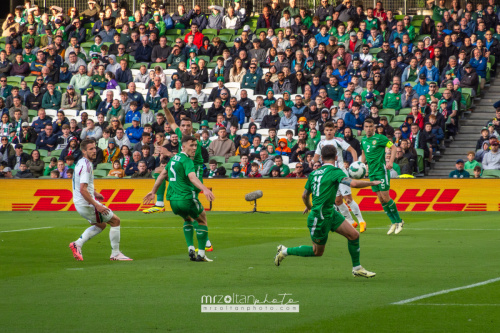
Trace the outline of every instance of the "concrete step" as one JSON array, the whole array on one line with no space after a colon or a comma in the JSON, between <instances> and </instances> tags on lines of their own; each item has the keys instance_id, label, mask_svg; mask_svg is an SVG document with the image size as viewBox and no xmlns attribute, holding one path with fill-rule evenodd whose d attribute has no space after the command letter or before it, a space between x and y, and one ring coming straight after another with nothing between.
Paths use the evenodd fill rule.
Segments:
<instances>
[{"instance_id":1,"label":"concrete step","mask_svg":"<svg viewBox=\"0 0 500 333\"><path fill-rule=\"evenodd\" d=\"M454 148L451 147L446 150L446 155L444 156L452 155L450 154L455 154L459 155L464 156L468 150L464 147Z\"/></svg>"}]
</instances>

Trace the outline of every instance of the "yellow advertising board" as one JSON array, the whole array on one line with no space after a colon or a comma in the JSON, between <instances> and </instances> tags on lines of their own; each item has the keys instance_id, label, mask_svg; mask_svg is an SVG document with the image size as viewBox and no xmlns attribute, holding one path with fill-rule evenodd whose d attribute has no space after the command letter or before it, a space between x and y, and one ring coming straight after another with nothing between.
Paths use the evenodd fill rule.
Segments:
<instances>
[{"instance_id":1,"label":"yellow advertising board","mask_svg":"<svg viewBox=\"0 0 500 333\"><path fill-rule=\"evenodd\" d=\"M396 201L399 211L500 211L500 199L498 188L500 188L500 180L494 179L475 180L471 179L460 180L456 179L397 179L391 181L390 196ZM303 211L303 205L301 198L306 179L234 179L216 180L208 179L204 182L215 193L216 199L211 205L201 194L200 199L207 210L220 211L250 211L253 203L246 202L244 198L245 194L257 190L262 190L264 195L258 202L258 209L264 211ZM1 180L0 185L4 190L0 192L0 211L71 211L75 210L72 200L71 180L64 180L41 179L39 180ZM140 211L151 206L143 206L142 199L152 188L154 180L112 179L95 179L95 186L104 197L103 204L115 211ZM353 190L353 196L362 211L383 211L374 191L369 188Z\"/></svg>"}]
</instances>

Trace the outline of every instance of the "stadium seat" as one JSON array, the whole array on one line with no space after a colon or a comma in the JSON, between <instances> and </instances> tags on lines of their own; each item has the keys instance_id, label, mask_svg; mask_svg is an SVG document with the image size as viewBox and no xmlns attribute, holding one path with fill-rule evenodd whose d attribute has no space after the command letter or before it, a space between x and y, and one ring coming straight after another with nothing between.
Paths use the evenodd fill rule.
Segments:
<instances>
[{"instance_id":1,"label":"stadium seat","mask_svg":"<svg viewBox=\"0 0 500 333\"><path fill-rule=\"evenodd\" d=\"M108 171L112 169L113 169L113 167L112 163L101 163L97 165L96 170L108 170Z\"/></svg>"},{"instance_id":2,"label":"stadium seat","mask_svg":"<svg viewBox=\"0 0 500 333\"><path fill-rule=\"evenodd\" d=\"M238 154L237 156L233 156L229 157L228 162L229 163L233 163L242 161L241 160L241 158Z\"/></svg>"},{"instance_id":3,"label":"stadium seat","mask_svg":"<svg viewBox=\"0 0 500 333\"><path fill-rule=\"evenodd\" d=\"M393 118L396 114L396 110L392 109L382 109L379 111L379 115L391 115Z\"/></svg>"},{"instance_id":4,"label":"stadium seat","mask_svg":"<svg viewBox=\"0 0 500 333\"><path fill-rule=\"evenodd\" d=\"M228 173L232 172L232 167L234 163L234 162L232 163L223 163L222 165L225 169L226 167L226 174L230 174Z\"/></svg>"},{"instance_id":5,"label":"stadium seat","mask_svg":"<svg viewBox=\"0 0 500 333\"><path fill-rule=\"evenodd\" d=\"M223 156L212 156L212 157L208 159L210 160L214 159L213 160L217 161L219 167L220 166L224 163L225 163L225 157Z\"/></svg>"},{"instance_id":6,"label":"stadium seat","mask_svg":"<svg viewBox=\"0 0 500 333\"><path fill-rule=\"evenodd\" d=\"M62 149L59 149L55 150L50 153L50 157L59 157L61 155L62 151Z\"/></svg>"},{"instance_id":7,"label":"stadium seat","mask_svg":"<svg viewBox=\"0 0 500 333\"><path fill-rule=\"evenodd\" d=\"M500 170L483 170L483 172L482 176L486 176L494 178L500 178ZM473 174L472 172L471 174Z\"/></svg>"},{"instance_id":8,"label":"stadium seat","mask_svg":"<svg viewBox=\"0 0 500 333\"><path fill-rule=\"evenodd\" d=\"M140 62L138 63L134 63L131 67L131 69L141 69L139 68L143 65L145 65L147 69L149 64L145 62Z\"/></svg>"},{"instance_id":9,"label":"stadium seat","mask_svg":"<svg viewBox=\"0 0 500 333\"><path fill-rule=\"evenodd\" d=\"M405 115L405 116L411 113L411 108L402 108L401 110L400 108L399 115ZM405 120L404 118L403 121Z\"/></svg>"},{"instance_id":10,"label":"stadium seat","mask_svg":"<svg viewBox=\"0 0 500 333\"><path fill-rule=\"evenodd\" d=\"M125 130L133 125L131 124L133 123L126 123L128 124L124 124L123 127Z\"/></svg>"},{"instance_id":11,"label":"stadium seat","mask_svg":"<svg viewBox=\"0 0 500 333\"><path fill-rule=\"evenodd\" d=\"M261 31L265 32L267 36L267 30L269 29L265 28L260 28L256 30L255 33L257 37L259 35Z\"/></svg>"},{"instance_id":12,"label":"stadium seat","mask_svg":"<svg viewBox=\"0 0 500 333\"><path fill-rule=\"evenodd\" d=\"M150 68L153 69L157 66L159 66L165 70L166 68L166 63L151 63Z\"/></svg>"},{"instance_id":13,"label":"stadium seat","mask_svg":"<svg viewBox=\"0 0 500 333\"><path fill-rule=\"evenodd\" d=\"M202 32L202 34L206 36L209 35L215 35L213 36L217 35L218 32L217 29L204 29Z\"/></svg>"},{"instance_id":14,"label":"stadium seat","mask_svg":"<svg viewBox=\"0 0 500 333\"><path fill-rule=\"evenodd\" d=\"M227 35L231 36L235 34L234 30L232 29L221 29L219 32L219 38L221 34L222 35Z\"/></svg>"},{"instance_id":15,"label":"stadium seat","mask_svg":"<svg viewBox=\"0 0 500 333\"><path fill-rule=\"evenodd\" d=\"M406 121L407 114L401 114L396 116L391 120L394 122L402 122Z\"/></svg>"},{"instance_id":16,"label":"stadium seat","mask_svg":"<svg viewBox=\"0 0 500 333\"><path fill-rule=\"evenodd\" d=\"M28 82L32 82L36 81L36 78L38 77L34 76L28 76L24 78L24 81L28 83Z\"/></svg>"},{"instance_id":17,"label":"stadium seat","mask_svg":"<svg viewBox=\"0 0 500 333\"><path fill-rule=\"evenodd\" d=\"M226 43L231 41L232 37L231 35L222 35L218 36L220 39L222 41Z\"/></svg>"},{"instance_id":18,"label":"stadium seat","mask_svg":"<svg viewBox=\"0 0 500 333\"><path fill-rule=\"evenodd\" d=\"M30 150L35 150L36 148L36 144L30 143L24 143L23 146L23 150L29 149Z\"/></svg>"},{"instance_id":19,"label":"stadium seat","mask_svg":"<svg viewBox=\"0 0 500 333\"><path fill-rule=\"evenodd\" d=\"M181 30L179 29L170 29L165 31L165 35L170 35L177 36L181 35Z\"/></svg>"},{"instance_id":20,"label":"stadium seat","mask_svg":"<svg viewBox=\"0 0 500 333\"><path fill-rule=\"evenodd\" d=\"M202 55L197 57L200 59L206 60L205 61L207 64L210 63L210 57L208 56L204 56Z\"/></svg>"},{"instance_id":21,"label":"stadium seat","mask_svg":"<svg viewBox=\"0 0 500 333\"><path fill-rule=\"evenodd\" d=\"M110 173L106 170L101 170L98 169L94 170L94 177L97 178L101 178L107 176L108 173Z\"/></svg>"},{"instance_id":22,"label":"stadium seat","mask_svg":"<svg viewBox=\"0 0 500 333\"><path fill-rule=\"evenodd\" d=\"M374 54L376 54L380 52L381 50L381 48L371 48L369 51L369 53L373 55Z\"/></svg>"}]
</instances>

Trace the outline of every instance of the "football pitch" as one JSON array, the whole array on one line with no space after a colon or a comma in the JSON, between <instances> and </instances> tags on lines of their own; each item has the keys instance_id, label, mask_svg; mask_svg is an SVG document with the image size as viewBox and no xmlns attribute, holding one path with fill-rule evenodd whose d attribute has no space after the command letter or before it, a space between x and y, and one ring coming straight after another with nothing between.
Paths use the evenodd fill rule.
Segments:
<instances>
[{"instance_id":1,"label":"football pitch","mask_svg":"<svg viewBox=\"0 0 500 333\"><path fill-rule=\"evenodd\" d=\"M147 215L137 212L119 212L122 221L121 248L124 254L133 258L133 262L111 262L108 229L85 244L83 250L84 262L76 262L67 246L89 225L75 212L2 212L0 217L0 327L3 332L345 332L478 332L495 331L500 325L500 272L499 268L500 220L496 212L426 213L401 213L406 222L403 233L387 237L388 219L383 213L364 213L369 228L361 237L361 264L378 275L373 279L354 278L351 274L351 263L345 238L331 233L323 258L287 257L279 268L274 265L273 260L278 243L286 246L311 245L305 217L299 213L251 214L208 212L209 236L215 250L206 254L215 261L208 263L189 262L182 229L182 220L169 213ZM278 298L285 294L300 305L299 313L201 313L202 297L208 295L234 299L236 294L260 300Z\"/></svg>"}]
</instances>

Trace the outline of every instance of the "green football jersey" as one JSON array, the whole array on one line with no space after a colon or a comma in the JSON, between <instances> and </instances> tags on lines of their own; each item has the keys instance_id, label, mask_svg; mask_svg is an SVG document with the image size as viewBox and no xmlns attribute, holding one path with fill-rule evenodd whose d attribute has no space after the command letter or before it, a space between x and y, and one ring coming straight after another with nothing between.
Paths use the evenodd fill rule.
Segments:
<instances>
[{"instance_id":1,"label":"green football jersey","mask_svg":"<svg viewBox=\"0 0 500 333\"><path fill-rule=\"evenodd\" d=\"M179 153L170 159L165 169L168 171L168 179L167 200L190 200L196 197L195 187L188 178L188 174L195 171L194 162L184 153Z\"/></svg>"},{"instance_id":2,"label":"green football jersey","mask_svg":"<svg viewBox=\"0 0 500 333\"><path fill-rule=\"evenodd\" d=\"M336 195L341 181L343 178L347 178L346 174L340 169L330 164L325 164L320 168L312 172L309 176L305 188L308 191L312 194L312 204L313 206L311 212L318 214L318 216L329 217L333 214Z\"/></svg>"},{"instance_id":3,"label":"green football jersey","mask_svg":"<svg viewBox=\"0 0 500 333\"><path fill-rule=\"evenodd\" d=\"M201 146L200 142L197 141L197 147L193 162L196 167L199 167L203 165L203 159L201 150ZM180 129L180 128L177 127L174 132L178 135L179 143L181 143L182 137L182 133ZM179 153L181 152L182 148L182 144L179 144Z\"/></svg>"},{"instance_id":4,"label":"green football jersey","mask_svg":"<svg viewBox=\"0 0 500 333\"><path fill-rule=\"evenodd\" d=\"M362 150L364 151L366 159L369 169L369 176L373 176L383 174L385 174L385 148L388 147L390 148L393 144L386 136L379 134L374 134L373 136L369 137L366 136L362 138L361 143Z\"/></svg>"}]
</instances>

